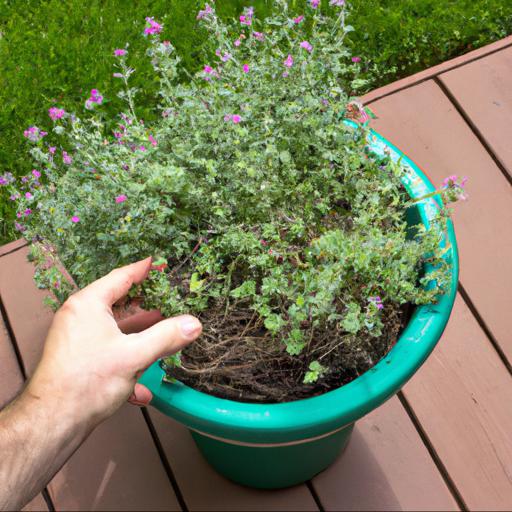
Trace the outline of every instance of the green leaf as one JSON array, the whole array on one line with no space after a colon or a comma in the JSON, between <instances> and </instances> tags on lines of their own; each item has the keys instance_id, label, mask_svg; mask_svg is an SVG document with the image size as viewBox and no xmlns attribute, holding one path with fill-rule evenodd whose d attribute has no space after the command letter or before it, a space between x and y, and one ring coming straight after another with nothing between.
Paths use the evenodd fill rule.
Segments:
<instances>
[{"instance_id":1,"label":"green leaf","mask_svg":"<svg viewBox=\"0 0 512 512\"><path fill-rule=\"evenodd\" d=\"M310 363L308 372L306 372L303 382L306 384L314 383L326 372L327 368L323 367L319 362L315 360Z\"/></svg>"},{"instance_id":2,"label":"green leaf","mask_svg":"<svg viewBox=\"0 0 512 512\"><path fill-rule=\"evenodd\" d=\"M195 291L197 294L202 287L205 281L206 280L199 280L199 276L197 272L196 272L192 274L190 282L190 292L194 293Z\"/></svg>"},{"instance_id":3,"label":"green leaf","mask_svg":"<svg viewBox=\"0 0 512 512\"><path fill-rule=\"evenodd\" d=\"M252 280L248 280L241 285L237 288L233 289L230 293L230 295L236 298L242 298L251 296L255 295L256 291L256 282Z\"/></svg>"},{"instance_id":4,"label":"green leaf","mask_svg":"<svg viewBox=\"0 0 512 512\"><path fill-rule=\"evenodd\" d=\"M285 323L281 315L275 314L276 313L271 313L270 315L265 318L264 324L267 329L272 333L275 334L283 327Z\"/></svg>"},{"instance_id":5,"label":"green leaf","mask_svg":"<svg viewBox=\"0 0 512 512\"><path fill-rule=\"evenodd\" d=\"M342 322L342 326L346 331L350 333L355 334L359 331L361 327L361 323L360 318L361 309L359 305L355 303L350 303L348 306L348 312L345 316L344 320Z\"/></svg>"}]
</instances>

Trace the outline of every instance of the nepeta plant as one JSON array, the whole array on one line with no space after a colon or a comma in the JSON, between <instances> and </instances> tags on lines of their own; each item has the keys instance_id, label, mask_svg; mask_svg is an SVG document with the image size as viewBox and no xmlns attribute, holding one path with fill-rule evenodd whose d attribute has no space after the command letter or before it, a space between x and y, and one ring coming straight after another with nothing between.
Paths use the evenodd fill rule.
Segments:
<instances>
[{"instance_id":1,"label":"nepeta plant","mask_svg":"<svg viewBox=\"0 0 512 512\"><path fill-rule=\"evenodd\" d=\"M429 231L419 224L413 231L406 221L407 210L415 207L400 181L403 169L389 159L380 159L366 149L367 128L362 124L356 128L344 126L343 118L367 119L361 105L351 96L363 83L358 76L359 58L350 53L343 41L352 28L346 24L347 9L343 1L331 2L337 9L335 17L324 17L318 2L308 1L304 14L290 19L285 1L280 1L280 15L260 23L250 7L232 24L222 24L208 3L196 18L209 29L217 47L216 55L186 83L177 82L179 60L170 41L161 41L162 24L146 17L147 53L161 84L156 107L161 114L159 121L147 126L137 115L136 90L130 86L129 46L114 50L115 74L125 86L119 94L128 104L112 134L102 114L103 94L94 89L85 103L90 113L83 119L53 107L48 114L54 124L52 136L34 126L27 130L37 167L13 195L18 205L18 229L34 243L33 255L39 263L36 280L61 302L73 289L60 271L56 256L81 288L114 268L153 254L154 265L147 281L132 292L148 308L159 308L166 316L188 312L198 315L205 325L204 336L179 358L164 361L169 373L192 385L223 396L253 400L287 400L339 386L370 368L391 348L403 323L403 305L431 303L448 285L449 274L439 248L446 217L444 208ZM452 175L436 193L451 201L462 193L462 183ZM426 278L421 271L427 261L435 268ZM52 147L46 140L55 135L63 139ZM425 285L434 279L436 285L427 289Z\"/></svg>"}]
</instances>

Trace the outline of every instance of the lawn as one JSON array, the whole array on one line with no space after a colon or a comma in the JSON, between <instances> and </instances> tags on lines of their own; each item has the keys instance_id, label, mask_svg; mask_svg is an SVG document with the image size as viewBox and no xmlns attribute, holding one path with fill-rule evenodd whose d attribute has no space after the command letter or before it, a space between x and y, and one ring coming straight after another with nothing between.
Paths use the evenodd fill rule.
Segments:
<instances>
[{"instance_id":1,"label":"lawn","mask_svg":"<svg viewBox=\"0 0 512 512\"><path fill-rule=\"evenodd\" d=\"M122 102L114 95L117 88L112 77L113 49L130 43L130 63L137 71L134 76L134 85L139 87L138 106L140 117L151 121L154 103L150 99L156 88L149 72L150 65L144 52L145 42L141 35L145 16L153 16L165 24L164 37L171 40L180 54L186 70L195 71L201 64L204 35L194 19L203 2L196 0L143 0L124 2L117 0L58 0L22 2L14 0L0 1L0 135L0 175L9 171L18 177L30 172L32 164L23 132L30 125L49 127L48 108L58 106L83 116L85 100L91 88L98 88L108 100L105 111L117 112ZM494 41L512 33L512 2L508 0L351 0L351 23L354 27L349 42L356 54L360 54L369 90ZM0 186L0 244L18 236L13 228L14 208L5 191ZM259 16L269 12L274 2L267 0L218 0L217 9L224 16L234 16L246 5L254 5ZM289 0L293 12L300 12L305 0Z\"/></svg>"}]
</instances>

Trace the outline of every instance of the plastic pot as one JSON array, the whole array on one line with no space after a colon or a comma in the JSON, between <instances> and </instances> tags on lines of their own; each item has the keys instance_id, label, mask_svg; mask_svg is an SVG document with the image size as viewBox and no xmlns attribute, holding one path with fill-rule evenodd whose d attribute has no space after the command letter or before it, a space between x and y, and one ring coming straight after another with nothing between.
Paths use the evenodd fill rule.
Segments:
<instances>
[{"instance_id":1,"label":"plastic pot","mask_svg":"<svg viewBox=\"0 0 512 512\"><path fill-rule=\"evenodd\" d=\"M153 392L151 405L188 427L200 450L211 465L219 472L235 482L257 488L282 488L306 481L330 465L346 446L355 422L397 393L419 368L434 348L441 336L449 318L455 298L458 278L458 256L453 226L449 222L447 236L441 245L449 247L444 257L451 265L451 292L441 296L436 304L417 307L395 346L377 365L347 385L319 396L287 403L273 404L244 403L222 399L197 391L179 382L166 383L161 380L165 373L155 362L139 380ZM422 197L435 189L422 171L404 154L378 134L371 131L368 144L375 153L382 155L387 151L394 160L400 160L407 171L403 182L411 197ZM429 199L422 202L416 210L422 222L427 225L439 207L438 199Z\"/></svg>"}]
</instances>

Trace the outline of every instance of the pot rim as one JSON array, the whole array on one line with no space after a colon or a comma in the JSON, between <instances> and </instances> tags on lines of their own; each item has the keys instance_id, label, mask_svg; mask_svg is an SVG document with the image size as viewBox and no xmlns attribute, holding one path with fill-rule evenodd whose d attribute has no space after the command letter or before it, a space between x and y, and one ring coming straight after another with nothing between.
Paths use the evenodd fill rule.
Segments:
<instances>
[{"instance_id":1,"label":"pot rim","mask_svg":"<svg viewBox=\"0 0 512 512\"><path fill-rule=\"evenodd\" d=\"M153 392L151 405L194 430L234 441L254 443L287 443L291 441L316 437L352 423L380 405L395 394L416 372L432 351L439 340L447 324L456 296L459 268L457 247L453 223L449 219L446 236L441 243L442 247L450 246L443 258L451 264L451 289L447 294L440 295L436 304L417 306L410 320L393 348L372 368L357 378L339 388L314 397L283 403L264 404L240 402L216 397L193 389L178 381L172 383L162 382L164 372L156 361L139 380ZM407 171L402 181L412 198L419 197L434 191L434 187L425 174L410 158L374 130L370 130L368 137L369 146L372 151L382 156L388 152L394 161L400 161ZM436 196L419 204L418 208L423 223L428 226L433 215L439 209L440 199ZM343 122L352 127L358 126L350 121Z\"/></svg>"}]
</instances>

